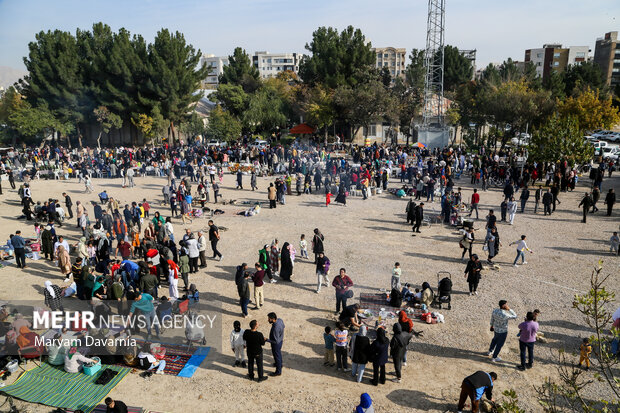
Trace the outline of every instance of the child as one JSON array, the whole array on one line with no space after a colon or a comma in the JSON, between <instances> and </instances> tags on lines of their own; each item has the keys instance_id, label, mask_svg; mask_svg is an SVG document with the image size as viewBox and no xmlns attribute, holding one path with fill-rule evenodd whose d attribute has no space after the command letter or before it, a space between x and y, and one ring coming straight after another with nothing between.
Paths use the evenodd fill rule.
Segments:
<instances>
[{"instance_id":1,"label":"child","mask_svg":"<svg viewBox=\"0 0 620 413\"><path fill-rule=\"evenodd\" d=\"M189 257L186 252L185 249L181 249L179 260L179 265L181 273L182 278L184 282L184 287L185 291L188 291L189 282L188 277L188 275L190 271L189 261Z\"/></svg>"},{"instance_id":2,"label":"child","mask_svg":"<svg viewBox=\"0 0 620 413\"><path fill-rule=\"evenodd\" d=\"M337 363L337 370L349 371L348 366L348 330L346 330L342 322L338 322L336 331L335 332L336 357Z\"/></svg>"},{"instance_id":3,"label":"child","mask_svg":"<svg viewBox=\"0 0 620 413\"><path fill-rule=\"evenodd\" d=\"M335 366L334 345L336 340L335 336L331 333L332 329L328 326L326 326L324 332L325 353L324 364L322 365L331 367Z\"/></svg>"},{"instance_id":4,"label":"child","mask_svg":"<svg viewBox=\"0 0 620 413\"><path fill-rule=\"evenodd\" d=\"M90 263L90 266L96 266L96 250L94 246L94 242L90 239L87 244L87 250ZM82 264L85 265L85 263Z\"/></svg>"},{"instance_id":5,"label":"child","mask_svg":"<svg viewBox=\"0 0 620 413\"><path fill-rule=\"evenodd\" d=\"M589 338L585 338L584 337L583 342L580 346L580 353L579 366L580 368L585 361L585 370L589 370L590 364L589 356L592 351L592 347L589 341Z\"/></svg>"},{"instance_id":6,"label":"child","mask_svg":"<svg viewBox=\"0 0 620 413\"><path fill-rule=\"evenodd\" d=\"M399 262L395 262L393 270L392 272L391 285L391 290L395 289L400 290L401 288L400 278L401 276L401 270Z\"/></svg>"},{"instance_id":7,"label":"child","mask_svg":"<svg viewBox=\"0 0 620 413\"><path fill-rule=\"evenodd\" d=\"M303 234L301 235L300 244L300 253L302 258L308 258L307 246L307 242L305 239L305 234Z\"/></svg>"},{"instance_id":8,"label":"child","mask_svg":"<svg viewBox=\"0 0 620 413\"><path fill-rule=\"evenodd\" d=\"M328 207L331 201L331 194L330 192L326 192L326 207Z\"/></svg>"},{"instance_id":9,"label":"child","mask_svg":"<svg viewBox=\"0 0 620 413\"><path fill-rule=\"evenodd\" d=\"M613 234L610 238L610 252L620 255L619 247L620 245L620 239L618 236L618 232L613 232Z\"/></svg>"},{"instance_id":10,"label":"child","mask_svg":"<svg viewBox=\"0 0 620 413\"><path fill-rule=\"evenodd\" d=\"M234 367L240 366L244 368L247 367L245 356L245 350L246 344L243 339L244 329L242 329L240 321L234 321L233 326L233 330L230 335L231 348L235 355L235 360Z\"/></svg>"}]
</instances>

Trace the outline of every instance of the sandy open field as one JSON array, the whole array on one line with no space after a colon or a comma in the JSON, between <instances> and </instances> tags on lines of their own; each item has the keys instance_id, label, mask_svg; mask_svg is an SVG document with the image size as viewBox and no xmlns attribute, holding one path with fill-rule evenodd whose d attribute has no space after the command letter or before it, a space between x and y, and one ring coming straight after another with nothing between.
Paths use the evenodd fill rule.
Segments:
<instances>
[{"instance_id":1,"label":"sandy open field","mask_svg":"<svg viewBox=\"0 0 620 413\"><path fill-rule=\"evenodd\" d=\"M350 198L347 207L335 205L325 208L323 195L287 196L287 205L246 218L236 214L243 206L219 206L227 212L214 220L229 229L221 235L220 250L225 255L221 262L209 260L208 268L191 277L201 292L201 299L222 303L222 351L213 351L192 379L155 375L148 383L133 372L109 395L130 405L160 412L293 412L351 412L364 391L370 393L378 412L455 411L462 378L480 369L497 371L496 395L507 388L514 388L527 411L539 411L533 388L554 371L555 359L551 351L563 347L576 352L581 338L590 335L578 313L570 307L573 294L588 289L591 269L603 257L606 272L614 273L609 285L619 293L620 258L609 256L607 241L620 222L618 210L612 217L604 216L603 207L583 225L578 204L584 191L561 194L559 210L549 218L534 214L531 200L524 214L518 214L512 227L502 222L498 227L504 246L496 260L502 268L498 271L484 271L477 296L469 297L458 245L458 234L440 224L422 228L423 233L413 238L404 216L406 201L385 193L370 199ZM274 310L286 325L283 375L261 383L247 381L246 370L233 367L234 357L227 342L233 321L240 319L245 328L250 319L242 320L233 276L236 264L257 262L259 248L275 238L298 245L301 232L309 239L315 226L324 232L326 252L334 269L344 267L354 282L355 301L361 293L388 288L394 261L400 261L404 280L418 286L426 280L436 289L438 271L450 271L454 280L453 310L442 310L446 324L424 325L416 321L416 329L424 329L424 338L413 339L409 348L409 361L400 384L391 382L375 387L369 384L370 370L362 384L355 383L349 375L323 366L323 327L333 323L335 304L333 287L315 295L316 280L312 261L296 260L294 282L265 285L266 304L262 310L250 312L268 335L267 313ZM518 344L516 323L510 322L509 338L501 354L505 361L495 365L485 354L492 336L488 328L490 316L499 299L506 299L522 320L527 310L541 309L540 326L550 343L537 345L534 369L518 372ZM121 180L93 180L96 192L86 195L78 181L36 181L31 184L34 201L60 196L66 190L75 202L97 200L96 194L104 189L124 203L146 198L167 217L168 209L159 206L164 178L136 178L137 188L121 189ZM26 272L11 266L0 270L0 299L42 299L43 282L48 279L62 285L61 272L46 261L29 261ZM33 226L17 220L19 196L5 184L0 209L0 239L4 240L17 229L30 236ZM222 191L224 199L266 201L267 178L258 178L259 191L235 190L234 176L226 174ZM498 212L502 194L497 188L481 194L481 220L477 222L479 243L484 237L484 217L490 207ZM512 268L515 250L507 245L523 233L535 254L527 256L528 265ZM74 222L57 230L75 244L79 236ZM47 412L50 408L19 402L20 411ZM611 185L620 190L620 177L604 180L602 197ZM207 219L197 219L188 227L195 231L207 227ZM463 187L465 200L471 196L470 184L463 179L455 184ZM265 348L266 372L273 371L269 344ZM175 234L182 234L183 224L175 219ZM485 257L480 242L473 250ZM437 201L426 209L440 210Z\"/></svg>"}]
</instances>

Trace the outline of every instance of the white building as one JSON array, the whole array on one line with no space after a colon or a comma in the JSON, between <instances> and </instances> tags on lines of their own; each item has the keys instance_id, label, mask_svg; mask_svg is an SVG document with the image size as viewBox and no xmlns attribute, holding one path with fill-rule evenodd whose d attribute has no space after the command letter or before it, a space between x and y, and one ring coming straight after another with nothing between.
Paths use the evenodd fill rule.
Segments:
<instances>
[{"instance_id":1,"label":"white building","mask_svg":"<svg viewBox=\"0 0 620 413\"><path fill-rule=\"evenodd\" d=\"M209 73L206 79L202 83L202 87L205 89L217 89L219 75L223 73L223 68L229 64L228 56L216 56L212 54L207 55L203 55L201 59L201 64L204 63L209 69Z\"/></svg>"},{"instance_id":2,"label":"white building","mask_svg":"<svg viewBox=\"0 0 620 413\"><path fill-rule=\"evenodd\" d=\"M380 48L374 48L370 49L376 54L376 62L375 64L377 69L387 68L393 79L397 77L404 78L407 61L406 60L406 48L382 47Z\"/></svg>"},{"instance_id":3,"label":"white building","mask_svg":"<svg viewBox=\"0 0 620 413\"><path fill-rule=\"evenodd\" d=\"M270 53L266 51L256 51L253 56L253 64L259 71L260 77L264 79L274 77L280 73L286 71L290 71L298 73L299 69L299 64L301 59L301 55L294 53Z\"/></svg>"}]
</instances>

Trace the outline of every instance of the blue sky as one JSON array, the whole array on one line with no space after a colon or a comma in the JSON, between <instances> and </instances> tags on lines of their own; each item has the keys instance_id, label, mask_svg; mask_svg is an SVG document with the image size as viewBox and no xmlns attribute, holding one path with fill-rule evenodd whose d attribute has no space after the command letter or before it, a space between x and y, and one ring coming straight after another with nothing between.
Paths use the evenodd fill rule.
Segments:
<instances>
[{"instance_id":1,"label":"blue sky","mask_svg":"<svg viewBox=\"0 0 620 413\"><path fill-rule=\"evenodd\" d=\"M94 22L103 21L116 30L123 26L133 33L140 33L149 41L161 27L182 31L187 40L204 53L228 56L236 46L243 46L250 54L257 50L303 52L305 43L311 40L311 34L318 26L333 26L341 29L350 24L361 29L374 46L390 46L422 49L425 45L427 0L331 0L300 1L290 0L122 0L0 0L0 65L23 69L22 57L27 53L27 45L39 30L59 29L75 32L75 28L89 29ZM588 45L594 53L594 41L608 31L620 31L620 0L522 0L518 1L496 0L446 0L446 43L463 49L478 49L478 67L510 58L523 61L524 50L558 42L566 46Z\"/></svg>"}]
</instances>

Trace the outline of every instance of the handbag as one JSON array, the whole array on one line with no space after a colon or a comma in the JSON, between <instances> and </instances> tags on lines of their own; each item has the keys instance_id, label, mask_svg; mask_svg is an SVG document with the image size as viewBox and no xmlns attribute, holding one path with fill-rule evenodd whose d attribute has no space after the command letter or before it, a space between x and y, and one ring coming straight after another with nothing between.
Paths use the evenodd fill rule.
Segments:
<instances>
[{"instance_id":1,"label":"handbag","mask_svg":"<svg viewBox=\"0 0 620 413\"><path fill-rule=\"evenodd\" d=\"M348 299L352 298L354 296L354 292L350 289L346 291L345 296Z\"/></svg>"}]
</instances>

